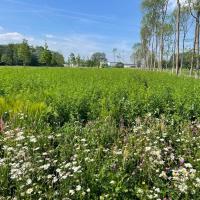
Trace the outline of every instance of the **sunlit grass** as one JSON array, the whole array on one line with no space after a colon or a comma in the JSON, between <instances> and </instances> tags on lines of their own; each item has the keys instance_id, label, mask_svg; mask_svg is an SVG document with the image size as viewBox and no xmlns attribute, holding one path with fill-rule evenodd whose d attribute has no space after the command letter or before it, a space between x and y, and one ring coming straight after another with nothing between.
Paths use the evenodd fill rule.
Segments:
<instances>
[{"instance_id":1,"label":"sunlit grass","mask_svg":"<svg viewBox=\"0 0 200 200\"><path fill-rule=\"evenodd\" d=\"M0 158L0 199L127 199L198 199L200 191L200 124L199 120L200 112L200 84L198 80L184 76L179 77L163 72L152 72L129 69L79 69L57 68L29 68L23 67L9 68L0 68Z\"/></svg>"}]
</instances>

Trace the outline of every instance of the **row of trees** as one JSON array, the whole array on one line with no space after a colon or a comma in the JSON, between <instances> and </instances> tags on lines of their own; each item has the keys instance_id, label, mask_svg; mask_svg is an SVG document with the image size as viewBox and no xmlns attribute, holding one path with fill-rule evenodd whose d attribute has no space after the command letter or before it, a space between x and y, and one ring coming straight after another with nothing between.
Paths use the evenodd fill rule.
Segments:
<instances>
[{"instance_id":1,"label":"row of trees","mask_svg":"<svg viewBox=\"0 0 200 200\"><path fill-rule=\"evenodd\" d=\"M47 43L45 43L44 47L40 46L38 46L34 47L29 45L27 40L23 40L23 42L19 44L0 45L0 65L15 66L19 65L28 66L64 66L65 62L63 55L57 52L51 51L49 49ZM91 57L85 58L81 58L80 55L76 55L73 53L70 54L68 58L67 65L73 67L102 67L107 64L107 61L106 54L102 52L95 52L97 53L93 53Z\"/></svg>"},{"instance_id":2,"label":"row of trees","mask_svg":"<svg viewBox=\"0 0 200 200\"><path fill-rule=\"evenodd\" d=\"M172 72L176 71L177 76L183 67L187 67L190 69L190 73L192 75L194 68L198 77L199 73L200 58L199 54L200 52L199 45L199 38L200 30L199 26L200 14L200 0L174 0L176 4L176 8L172 12L170 8L169 0L142 0L142 5L143 17L141 25L141 29L140 33L141 37L141 42L134 45L133 48L133 53L131 57L138 66L142 66L146 68L153 69L157 68L161 70L164 68L172 68Z\"/></svg>"},{"instance_id":3,"label":"row of trees","mask_svg":"<svg viewBox=\"0 0 200 200\"><path fill-rule=\"evenodd\" d=\"M35 47L29 45L27 40L23 40L23 42L19 44L0 45L0 65L7 65L12 66L16 65L31 66L63 66L64 64L64 59L63 55L57 52L51 51L48 48L48 44L47 46L46 42L44 47L39 46Z\"/></svg>"},{"instance_id":4,"label":"row of trees","mask_svg":"<svg viewBox=\"0 0 200 200\"><path fill-rule=\"evenodd\" d=\"M67 64L72 67L104 67L107 63L107 61L106 54L102 52L95 52L97 53L93 53L91 57L85 58L81 58L80 55L76 55L73 53L70 54L68 60Z\"/></svg>"}]
</instances>

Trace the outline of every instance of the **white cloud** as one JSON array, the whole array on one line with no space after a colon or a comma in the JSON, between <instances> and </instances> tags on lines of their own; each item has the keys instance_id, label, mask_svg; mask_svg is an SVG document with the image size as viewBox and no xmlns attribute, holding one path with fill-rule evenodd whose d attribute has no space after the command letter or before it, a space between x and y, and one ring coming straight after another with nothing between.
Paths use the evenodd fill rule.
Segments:
<instances>
[{"instance_id":1,"label":"white cloud","mask_svg":"<svg viewBox=\"0 0 200 200\"><path fill-rule=\"evenodd\" d=\"M49 39L51 39L55 37L54 35L50 34L46 34L45 37Z\"/></svg>"},{"instance_id":2,"label":"white cloud","mask_svg":"<svg viewBox=\"0 0 200 200\"><path fill-rule=\"evenodd\" d=\"M112 61L113 60L113 56L112 49L116 47L119 51L121 55L124 62L130 62L131 49L132 45L132 41L120 40L106 37L106 36L101 35L81 34L73 34L63 37L56 37L47 41L48 44L50 49L55 50L60 52L67 58L70 53L73 52L76 54L80 54L81 56L86 57L90 56L95 52L104 52L107 54L107 58Z\"/></svg>"},{"instance_id":3,"label":"white cloud","mask_svg":"<svg viewBox=\"0 0 200 200\"><path fill-rule=\"evenodd\" d=\"M0 34L0 39L4 41L6 40L6 41L11 40L14 41L12 40L16 41L21 40L23 37L24 36L17 32L13 32L11 33L6 33Z\"/></svg>"},{"instance_id":4,"label":"white cloud","mask_svg":"<svg viewBox=\"0 0 200 200\"><path fill-rule=\"evenodd\" d=\"M6 33L1 33L0 35L0 39L1 43L8 44L6 43L10 43L14 42L12 43L20 42L24 39L26 39L30 41L32 41L35 39L32 37L28 37L20 33L16 32L10 32Z\"/></svg>"},{"instance_id":5,"label":"white cloud","mask_svg":"<svg viewBox=\"0 0 200 200\"><path fill-rule=\"evenodd\" d=\"M56 50L60 51L66 56L67 56L72 52L78 54L78 53L83 56L87 56L96 51L103 51L102 41L97 37L99 36L94 36L83 34L73 34L63 37L55 37L52 39L50 39L47 41L50 48Z\"/></svg>"},{"instance_id":6,"label":"white cloud","mask_svg":"<svg viewBox=\"0 0 200 200\"><path fill-rule=\"evenodd\" d=\"M76 54L80 54L83 58L89 56L95 52L105 52L110 60L113 60L112 49L116 47L119 51L123 51L125 55L125 60L129 60L131 45L132 45L130 41L129 42L125 41L117 41L117 39L110 38L106 36L102 35L88 34L69 34L65 36L59 36L48 34L36 38L25 36L24 34L17 32L11 32L7 33L0 33L0 43L2 44L15 43L21 42L23 39L27 39L31 45L44 45L46 38L49 48L49 49L60 52L61 53L67 58L70 53L73 52Z\"/></svg>"},{"instance_id":7,"label":"white cloud","mask_svg":"<svg viewBox=\"0 0 200 200\"><path fill-rule=\"evenodd\" d=\"M35 45L44 45L46 38L50 49L61 52L66 56L72 52L76 53L80 53L81 55L86 56L96 51L103 51L103 36L101 39L101 37L97 35L77 34L70 34L67 36L56 36L49 34L44 35L46 36L36 38L30 37L18 32L9 32L5 33L0 33L0 43L2 44L15 43L21 42L24 38L28 40L30 44Z\"/></svg>"}]
</instances>

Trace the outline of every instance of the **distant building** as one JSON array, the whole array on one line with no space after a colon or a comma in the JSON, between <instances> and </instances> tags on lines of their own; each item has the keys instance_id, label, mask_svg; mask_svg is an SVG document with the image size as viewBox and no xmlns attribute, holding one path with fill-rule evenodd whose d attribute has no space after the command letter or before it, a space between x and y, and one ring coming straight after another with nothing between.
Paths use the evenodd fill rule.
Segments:
<instances>
[{"instance_id":1,"label":"distant building","mask_svg":"<svg viewBox=\"0 0 200 200\"><path fill-rule=\"evenodd\" d=\"M109 67L113 67L117 66L118 62L107 62L107 64Z\"/></svg>"},{"instance_id":2,"label":"distant building","mask_svg":"<svg viewBox=\"0 0 200 200\"><path fill-rule=\"evenodd\" d=\"M106 61L101 61L100 64L100 68L103 68L108 66L108 62Z\"/></svg>"},{"instance_id":3,"label":"distant building","mask_svg":"<svg viewBox=\"0 0 200 200\"><path fill-rule=\"evenodd\" d=\"M101 63L100 61L100 68L108 67L112 68L113 67L117 67L130 68L134 68L138 67L134 64L129 64L125 63L125 64L121 62L106 62L102 61ZM77 65L75 65L71 63L72 64L64 64L64 67L69 67L74 68L79 66Z\"/></svg>"},{"instance_id":4,"label":"distant building","mask_svg":"<svg viewBox=\"0 0 200 200\"><path fill-rule=\"evenodd\" d=\"M136 65L134 64L124 64L124 68L136 68Z\"/></svg>"},{"instance_id":5,"label":"distant building","mask_svg":"<svg viewBox=\"0 0 200 200\"><path fill-rule=\"evenodd\" d=\"M109 62L106 64L110 67L116 67L120 64L119 63L123 64L120 62ZM124 68L134 68L137 66L135 64L131 64L123 63L124 64Z\"/></svg>"},{"instance_id":6,"label":"distant building","mask_svg":"<svg viewBox=\"0 0 200 200\"><path fill-rule=\"evenodd\" d=\"M79 66L77 65L75 65L71 63L69 64L64 64L64 67L69 67L74 68Z\"/></svg>"}]
</instances>

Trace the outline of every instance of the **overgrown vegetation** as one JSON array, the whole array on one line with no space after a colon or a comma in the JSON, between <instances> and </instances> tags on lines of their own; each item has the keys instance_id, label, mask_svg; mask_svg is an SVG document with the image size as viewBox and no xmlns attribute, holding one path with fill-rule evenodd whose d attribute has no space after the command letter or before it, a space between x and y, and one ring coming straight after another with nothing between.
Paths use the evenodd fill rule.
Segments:
<instances>
[{"instance_id":1,"label":"overgrown vegetation","mask_svg":"<svg viewBox=\"0 0 200 200\"><path fill-rule=\"evenodd\" d=\"M29 45L27 40L23 40L23 42L18 44L16 44L0 45L0 65L5 65L14 66L19 65L28 66L26 65L33 66L58 66L60 67L64 65L64 59L63 55L57 52L51 51L48 48L48 44L47 46L46 42L44 47L40 46L32 47L34 46Z\"/></svg>"},{"instance_id":2,"label":"overgrown vegetation","mask_svg":"<svg viewBox=\"0 0 200 200\"><path fill-rule=\"evenodd\" d=\"M197 80L184 77L176 77L168 74L157 72L146 72L134 70L112 69L86 69L42 68L38 69L30 68L0 68L0 124L0 199L140 199L198 199L200 191L200 135L200 125L199 121L200 111L200 84Z\"/></svg>"}]
</instances>

